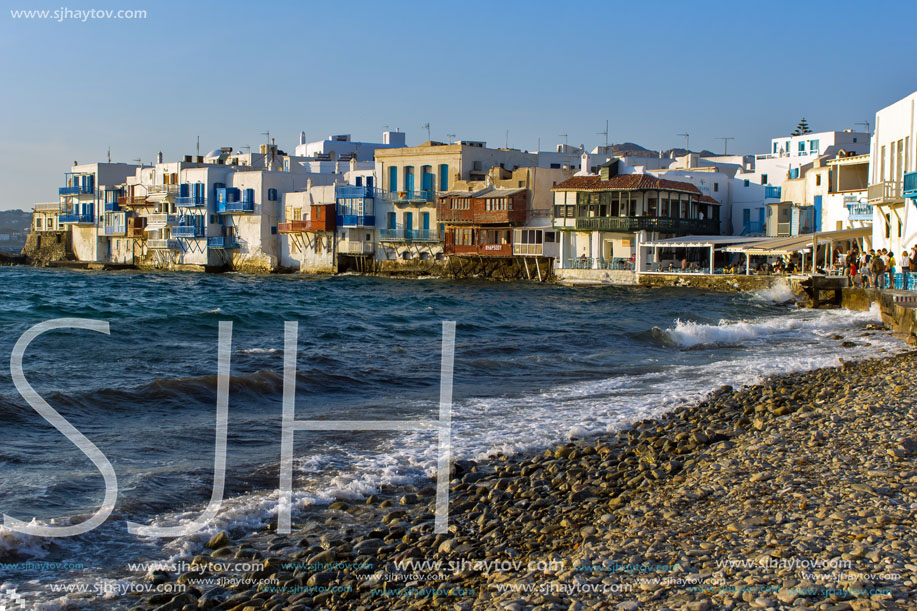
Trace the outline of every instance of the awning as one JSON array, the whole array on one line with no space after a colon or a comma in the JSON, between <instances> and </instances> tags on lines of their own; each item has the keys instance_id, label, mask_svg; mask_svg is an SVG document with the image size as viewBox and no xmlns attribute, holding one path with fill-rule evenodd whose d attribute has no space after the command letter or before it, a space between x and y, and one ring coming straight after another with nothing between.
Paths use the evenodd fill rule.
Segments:
<instances>
[{"instance_id":1,"label":"awning","mask_svg":"<svg viewBox=\"0 0 917 611\"><path fill-rule=\"evenodd\" d=\"M171 193L155 192L146 197L146 202L161 203L169 202L173 201L175 194Z\"/></svg>"},{"instance_id":2,"label":"awning","mask_svg":"<svg viewBox=\"0 0 917 611\"><path fill-rule=\"evenodd\" d=\"M766 238L741 236L682 236L639 243L641 247L677 248L696 247L708 247L712 246L719 247L731 245L735 246L742 245L748 245L763 240L768 239Z\"/></svg>"},{"instance_id":3,"label":"awning","mask_svg":"<svg viewBox=\"0 0 917 611\"><path fill-rule=\"evenodd\" d=\"M770 238L750 244L736 245L723 249L728 252L738 252L753 255L777 255L788 254L805 250L810 250L814 246L855 239L872 235L872 227L864 227L826 232L819 232L791 237Z\"/></svg>"},{"instance_id":4,"label":"awning","mask_svg":"<svg viewBox=\"0 0 917 611\"><path fill-rule=\"evenodd\" d=\"M151 232L160 230L166 227L166 223L149 223L144 229L145 232Z\"/></svg>"}]
</instances>

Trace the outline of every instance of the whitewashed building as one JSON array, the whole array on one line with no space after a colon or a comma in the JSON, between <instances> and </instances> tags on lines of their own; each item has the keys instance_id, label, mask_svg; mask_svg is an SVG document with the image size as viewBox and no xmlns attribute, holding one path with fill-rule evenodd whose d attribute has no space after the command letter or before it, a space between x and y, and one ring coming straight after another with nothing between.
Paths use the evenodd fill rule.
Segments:
<instances>
[{"instance_id":1,"label":"whitewashed building","mask_svg":"<svg viewBox=\"0 0 917 611\"><path fill-rule=\"evenodd\" d=\"M895 255L917 244L917 151L917 124L914 119L917 108L917 91L878 111L875 118L875 130L872 140L869 165L869 184L867 192L867 203L873 207L873 248L889 248Z\"/></svg>"}]
</instances>

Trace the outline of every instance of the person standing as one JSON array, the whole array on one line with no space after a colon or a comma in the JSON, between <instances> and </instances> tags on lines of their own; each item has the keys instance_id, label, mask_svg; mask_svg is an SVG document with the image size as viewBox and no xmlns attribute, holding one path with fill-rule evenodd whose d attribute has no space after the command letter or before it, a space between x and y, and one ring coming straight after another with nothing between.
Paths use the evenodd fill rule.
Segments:
<instances>
[{"instance_id":1,"label":"person standing","mask_svg":"<svg viewBox=\"0 0 917 611\"><path fill-rule=\"evenodd\" d=\"M900 267L903 278L903 290L909 290L909 277L910 273L911 259L907 251L903 251L901 257L901 258L898 262Z\"/></svg>"},{"instance_id":2,"label":"person standing","mask_svg":"<svg viewBox=\"0 0 917 611\"><path fill-rule=\"evenodd\" d=\"M883 259L880 255L876 255L870 257L870 266L869 268L872 275L872 287L878 289L882 289L883 287L882 281L884 276L885 268L885 264Z\"/></svg>"}]
</instances>

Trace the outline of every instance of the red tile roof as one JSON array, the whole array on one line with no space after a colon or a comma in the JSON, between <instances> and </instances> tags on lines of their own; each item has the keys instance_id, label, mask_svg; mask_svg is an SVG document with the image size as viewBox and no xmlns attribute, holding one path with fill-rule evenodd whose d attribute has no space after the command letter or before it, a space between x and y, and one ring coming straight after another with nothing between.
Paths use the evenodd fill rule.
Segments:
<instances>
[{"instance_id":1,"label":"red tile roof","mask_svg":"<svg viewBox=\"0 0 917 611\"><path fill-rule=\"evenodd\" d=\"M552 190L557 191L597 191L620 190L626 191L656 189L677 191L701 195L701 191L693 184L657 178L646 174L625 174L615 176L608 180L602 180L600 176L574 176L556 185Z\"/></svg>"},{"instance_id":2,"label":"red tile roof","mask_svg":"<svg viewBox=\"0 0 917 611\"><path fill-rule=\"evenodd\" d=\"M721 205L720 202L709 196L704 195L698 200L702 203L706 203L710 204Z\"/></svg>"}]
</instances>

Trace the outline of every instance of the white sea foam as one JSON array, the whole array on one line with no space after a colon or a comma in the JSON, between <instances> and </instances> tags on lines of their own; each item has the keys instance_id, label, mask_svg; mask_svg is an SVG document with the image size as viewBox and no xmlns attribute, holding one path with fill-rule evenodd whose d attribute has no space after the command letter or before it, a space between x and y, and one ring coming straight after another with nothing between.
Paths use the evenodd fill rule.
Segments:
<instances>
[{"instance_id":1,"label":"white sea foam","mask_svg":"<svg viewBox=\"0 0 917 611\"><path fill-rule=\"evenodd\" d=\"M776 304L783 304L795 302L795 295L788 283L784 279L779 279L775 284L768 288L757 291L752 295L755 299L769 303Z\"/></svg>"},{"instance_id":2,"label":"white sea foam","mask_svg":"<svg viewBox=\"0 0 917 611\"><path fill-rule=\"evenodd\" d=\"M244 354L270 354L279 353L283 350L279 348L250 348L248 349L241 349L236 351L237 353Z\"/></svg>"},{"instance_id":3,"label":"white sea foam","mask_svg":"<svg viewBox=\"0 0 917 611\"><path fill-rule=\"evenodd\" d=\"M775 316L768 319L751 321L730 321L722 320L716 325L677 320L674 327L665 331L665 335L676 345L687 348L706 345L734 345L754 340L763 340L830 330L841 330L862 325L867 322L881 321L876 314L877 310L874 308L866 312L855 312L847 310L828 310L818 311L816 316L791 315Z\"/></svg>"}]
</instances>

